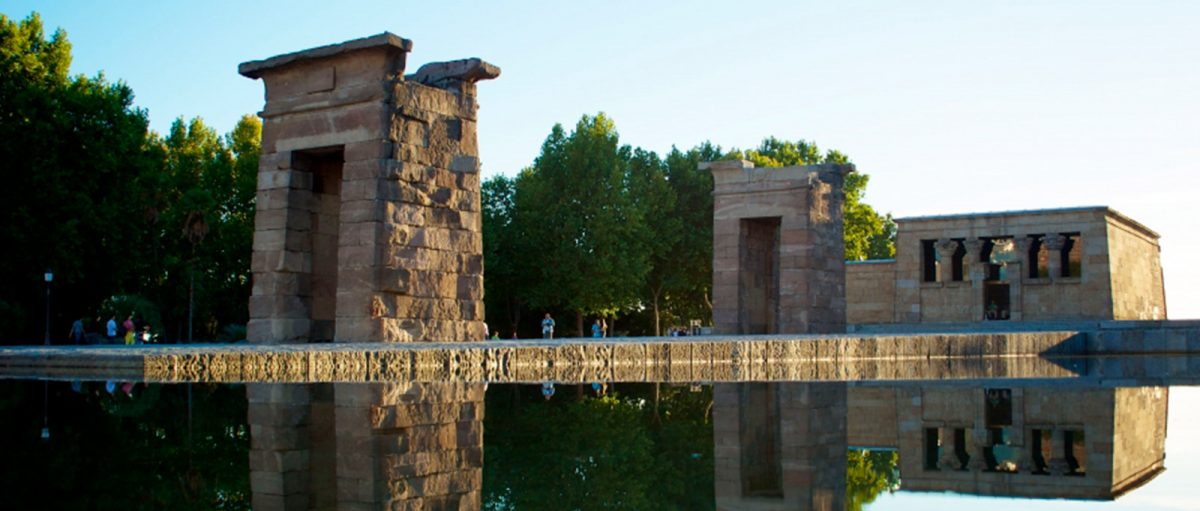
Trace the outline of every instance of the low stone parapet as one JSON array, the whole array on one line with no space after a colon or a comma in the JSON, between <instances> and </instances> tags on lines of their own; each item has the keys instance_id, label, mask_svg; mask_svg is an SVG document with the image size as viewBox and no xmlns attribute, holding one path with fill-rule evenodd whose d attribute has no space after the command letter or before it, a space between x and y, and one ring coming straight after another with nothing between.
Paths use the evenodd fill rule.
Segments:
<instances>
[{"instance_id":1,"label":"low stone parapet","mask_svg":"<svg viewBox=\"0 0 1200 511\"><path fill-rule=\"evenodd\" d=\"M598 341L578 339L465 343L382 344L194 345L118 347L15 347L0 349L0 376L122 379L156 381L281 382L416 381L528 382L657 381L670 382L757 381L836 381L1011 377L1068 377L1076 373L1040 356L1046 354L1078 354L1084 351L1084 340L1074 332L1037 332L867 336L707 336L684 338L621 338Z\"/></svg>"}]
</instances>

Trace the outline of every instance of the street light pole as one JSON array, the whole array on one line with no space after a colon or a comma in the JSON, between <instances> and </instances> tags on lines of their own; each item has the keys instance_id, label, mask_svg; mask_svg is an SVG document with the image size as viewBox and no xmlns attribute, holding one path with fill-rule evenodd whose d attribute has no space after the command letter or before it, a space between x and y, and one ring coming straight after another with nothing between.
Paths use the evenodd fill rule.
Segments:
<instances>
[{"instance_id":1,"label":"street light pole","mask_svg":"<svg viewBox=\"0 0 1200 511\"><path fill-rule=\"evenodd\" d=\"M45 318L45 322L44 345L49 346L50 344L50 298L50 285L53 279L53 274L51 270L47 269L44 274L44 280L46 284Z\"/></svg>"}]
</instances>

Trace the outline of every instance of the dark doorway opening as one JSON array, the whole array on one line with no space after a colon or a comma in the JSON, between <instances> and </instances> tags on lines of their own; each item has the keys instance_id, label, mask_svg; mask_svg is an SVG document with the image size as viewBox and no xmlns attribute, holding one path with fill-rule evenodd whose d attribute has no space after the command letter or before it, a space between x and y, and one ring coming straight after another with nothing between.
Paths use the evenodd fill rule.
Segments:
<instances>
[{"instance_id":1,"label":"dark doorway opening","mask_svg":"<svg viewBox=\"0 0 1200 511\"><path fill-rule=\"evenodd\" d=\"M739 247L739 334L770 334L777 333L779 296L779 256L781 219L777 216L771 218L741 219Z\"/></svg>"},{"instance_id":2,"label":"dark doorway opening","mask_svg":"<svg viewBox=\"0 0 1200 511\"><path fill-rule=\"evenodd\" d=\"M984 288L984 305L985 309L984 318L987 320L1008 320L1010 317L1010 297L1009 284L996 282L986 282Z\"/></svg>"},{"instance_id":3,"label":"dark doorway opening","mask_svg":"<svg viewBox=\"0 0 1200 511\"><path fill-rule=\"evenodd\" d=\"M338 254L340 221L341 191L344 157L343 146L294 152L293 172L310 174L312 200L304 207L310 218L310 227L304 248L311 252L309 310L311 324L309 342L331 342L335 335L336 303L338 275Z\"/></svg>"},{"instance_id":4,"label":"dark doorway opening","mask_svg":"<svg viewBox=\"0 0 1200 511\"><path fill-rule=\"evenodd\" d=\"M779 397L777 384L756 382L741 384L739 427L741 453L740 466L743 497L779 498L783 496Z\"/></svg>"}]
</instances>

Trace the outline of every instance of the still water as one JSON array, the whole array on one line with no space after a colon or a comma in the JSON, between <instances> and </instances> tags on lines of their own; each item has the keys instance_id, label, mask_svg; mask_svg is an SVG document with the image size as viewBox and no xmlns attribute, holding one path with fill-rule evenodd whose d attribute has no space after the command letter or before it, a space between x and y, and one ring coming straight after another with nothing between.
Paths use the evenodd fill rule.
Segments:
<instances>
[{"instance_id":1,"label":"still water","mask_svg":"<svg viewBox=\"0 0 1200 511\"><path fill-rule=\"evenodd\" d=\"M648 509L1016 509L1200 509L1196 491L1200 467L1200 388L1160 380L1077 378L1031 380L679 383L630 382L588 385L448 383L158 384L137 382L0 380L0 509Z\"/></svg>"}]
</instances>

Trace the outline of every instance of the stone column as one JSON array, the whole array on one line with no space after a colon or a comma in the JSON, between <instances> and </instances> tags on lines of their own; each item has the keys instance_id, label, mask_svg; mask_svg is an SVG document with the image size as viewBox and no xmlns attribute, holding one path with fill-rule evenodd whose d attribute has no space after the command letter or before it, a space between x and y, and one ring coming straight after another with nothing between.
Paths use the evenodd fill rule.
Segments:
<instances>
[{"instance_id":1,"label":"stone column","mask_svg":"<svg viewBox=\"0 0 1200 511\"><path fill-rule=\"evenodd\" d=\"M1050 448L1050 458L1046 461L1047 465L1047 469L1051 475L1059 476L1066 475L1070 469L1069 464L1064 456L1065 448L1063 430L1056 428L1051 429Z\"/></svg>"},{"instance_id":2,"label":"stone column","mask_svg":"<svg viewBox=\"0 0 1200 511\"><path fill-rule=\"evenodd\" d=\"M965 251L964 260L968 263L967 270L972 289L971 310L975 322L985 319L986 307L983 295L984 283L986 276L986 268L985 263L980 262L980 256L984 241L977 238L968 238L963 242Z\"/></svg>"},{"instance_id":3,"label":"stone column","mask_svg":"<svg viewBox=\"0 0 1200 511\"><path fill-rule=\"evenodd\" d=\"M1014 237L1014 250L1017 252L1018 258L1022 265L1022 273L1017 277L1021 280L1025 280L1030 267L1036 264L1036 260L1031 260L1029 254L1031 248L1033 243L1033 239L1028 237ZM1010 274L1010 280L1016 280L1011 278Z\"/></svg>"},{"instance_id":4,"label":"stone column","mask_svg":"<svg viewBox=\"0 0 1200 511\"><path fill-rule=\"evenodd\" d=\"M1047 249L1048 255L1047 267L1050 280L1060 279L1062 275L1061 261L1062 263L1061 252L1065 246L1067 239L1066 237L1058 234L1046 233L1043 238L1043 242Z\"/></svg>"},{"instance_id":5,"label":"stone column","mask_svg":"<svg viewBox=\"0 0 1200 511\"><path fill-rule=\"evenodd\" d=\"M942 452L937 462L939 470L959 470L963 467L956 448L955 441L955 432L957 428L951 427L939 427L939 437L941 441Z\"/></svg>"},{"instance_id":6,"label":"stone column","mask_svg":"<svg viewBox=\"0 0 1200 511\"><path fill-rule=\"evenodd\" d=\"M939 239L935 246L939 258L938 265L938 281L944 283L953 281L953 262L954 254L958 251L959 241L952 239Z\"/></svg>"},{"instance_id":7,"label":"stone column","mask_svg":"<svg viewBox=\"0 0 1200 511\"><path fill-rule=\"evenodd\" d=\"M1007 275L1010 288L1010 320L1019 321L1023 320L1023 293L1022 287L1027 269L1026 263L1032 240L1027 237L1015 237L1013 249L1017 254L1016 260L1007 263Z\"/></svg>"},{"instance_id":8,"label":"stone column","mask_svg":"<svg viewBox=\"0 0 1200 511\"><path fill-rule=\"evenodd\" d=\"M988 433L986 428L982 427L978 423L972 428L971 432L967 437L967 452L969 457L967 465L968 469L974 472L983 472L988 468L986 460L985 453L990 447L988 440Z\"/></svg>"}]
</instances>

